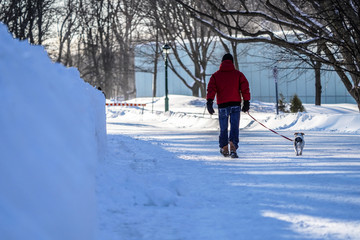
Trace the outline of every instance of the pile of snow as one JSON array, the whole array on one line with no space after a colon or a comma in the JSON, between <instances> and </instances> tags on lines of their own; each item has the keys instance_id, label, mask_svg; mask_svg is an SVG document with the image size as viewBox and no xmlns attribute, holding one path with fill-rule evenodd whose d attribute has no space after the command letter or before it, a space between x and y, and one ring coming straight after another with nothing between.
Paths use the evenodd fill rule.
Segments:
<instances>
[{"instance_id":1,"label":"pile of snow","mask_svg":"<svg viewBox=\"0 0 360 240\"><path fill-rule=\"evenodd\" d=\"M94 238L97 227L96 217L95 168L97 161L104 156L106 137L105 100L103 94L95 89L80 78L79 73L76 69L67 69L62 65L52 63L43 48L39 46L31 46L26 42L20 42L12 38L4 25L0 25L0 125L1 129L0 142L0 233L1 239L75 240L84 239L90 240Z\"/></svg>"},{"instance_id":2,"label":"pile of snow","mask_svg":"<svg viewBox=\"0 0 360 240\"><path fill-rule=\"evenodd\" d=\"M360 115L356 104L325 104L321 106L317 106L310 104L303 104L307 112L297 113L281 113L278 115L275 114L276 111L274 106L272 111L255 111L260 107L258 106L268 105L269 103L254 102L254 110L251 115L268 127L277 130L283 130L296 132L297 131L319 131L352 133L356 133L360 132ZM248 116L244 114L243 124L242 127L250 130L264 130L264 128L253 120Z\"/></svg>"}]
</instances>

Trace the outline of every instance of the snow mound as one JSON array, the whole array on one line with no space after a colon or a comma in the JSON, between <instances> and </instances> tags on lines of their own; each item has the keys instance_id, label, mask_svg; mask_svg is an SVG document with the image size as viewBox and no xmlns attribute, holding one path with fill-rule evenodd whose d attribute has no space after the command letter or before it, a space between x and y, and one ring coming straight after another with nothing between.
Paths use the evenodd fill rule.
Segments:
<instances>
[{"instance_id":1,"label":"snow mound","mask_svg":"<svg viewBox=\"0 0 360 240\"><path fill-rule=\"evenodd\" d=\"M26 42L20 42L12 38L5 26L0 24L0 125L1 129L0 142L0 210L0 235L2 239L75 240L82 239L93 240L96 232L95 166L98 160L104 156L106 136L105 100L103 94L81 79L78 71L72 68L68 69L61 65L52 63L42 46L31 46Z\"/></svg>"},{"instance_id":2,"label":"snow mound","mask_svg":"<svg viewBox=\"0 0 360 240\"><path fill-rule=\"evenodd\" d=\"M344 112L340 113L327 112L325 109L323 113L313 112L312 111L301 113L290 113L286 114L282 113L278 115L272 114L268 114L259 112L251 113L253 117L268 127L275 130L294 131L292 132L301 131L320 131L331 132L354 133L360 133L360 114L356 112L348 113ZM257 123L247 115L244 115L242 122L242 129L255 130L265 130L261 125ZM311 110L311 105L307 107ZM326 107L322 108L326 109Z\"/></svg>"},{"instance_id":3,"label":"snow mound","mask_svg":"<svg viewBox=\"0 0 360 240\"><path fill-rule=\"evenodd\" d=\"M303 104L308 112L298 113L281 113L276 116L276 108L274 103L270 103L255 101L251 101L250 114L269 128L276 130L293 131L320 131L337 132L356 133L360 132L360 116L358 108L356 104L324 104L321 106L317 106L310 104ZM141 122L142 121L154 120L180 128L205 129L218 129L217 112L217 105L214 103L215 114L211 116L206 112L206 99L189 96L170 95L169 107L170 111L164 115L164 98L138 98L128 101L128 103L143 103L147 105L143 108L115 107L107 107L107 118L112 119L120 117L125 121L127 119L136 119ZM248 114L241 112L240 128L244 130L267 130L256 122L248 115Z\"/></svg>"}]
</instances>

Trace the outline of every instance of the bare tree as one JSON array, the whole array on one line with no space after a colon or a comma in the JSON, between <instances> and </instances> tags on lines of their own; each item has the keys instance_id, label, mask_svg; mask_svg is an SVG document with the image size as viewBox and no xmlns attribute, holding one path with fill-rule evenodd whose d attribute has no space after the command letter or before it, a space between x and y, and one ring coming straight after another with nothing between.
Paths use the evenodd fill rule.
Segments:
<instances>
[{"instance_id":1,"label":"bare tree","mask_svg":"<svg viewBox=\"0 0 360 240\"><path fill-rule=\"evenodd\" d=\"M101 87L108 97L121 97L125 100L135 96L136 92L134 74L134 38L137 32L137 26L141 20L138 16L138 12L141 2L133 0L123 0L119 1L113 0L81 0L78 15L80 27L78 39L82 41L82 49L80 54L83 60L78 62L78 67L84 79L94 85Z\"/></svg>"},{"instance_id":2,"label":"bare tree","mask_svg":"<svg viewBox=\"0 0 360 240\"><path fill-rule=\"evenodd\" d=\"M10 32L17 38L23 40L28 39L30 43L35 44L41 45L46 38L50 31L49 30L52 24L52 19L54 10L54 6L55 0L14 0L10 1L0 1L0 21L4 22L8 27Z\"/></svg>"},{"instance_id":3,"label":"bare tree","mask_svg":"<svg viewBox=\"0 0 360 240\"><path fill-rule=\"evenodd\" d=\"M210 15L202 9L192 5L187 1L179 0L174 0L178 3L185 7L192 15L195 18L210 28L222 37L233 41L245 43L254 42L260 42L274 44L280 47L291 50L308 58L325 65L331 66L333 70L337 73L347 90L357 103L360 110L360 27L360 18L359 13L360 5L359 1L349 0L304 0L300 1L294 0L259 0L257 9L247 3L249 1L238 1L241 5L235 9L231 9L227 6L229 1L211 0L204 0L212 10L217 12L222 16L228 16L234 19L236 16L246 19L252 18L248 24L240 24L235 20L230 23L225 21L216 15ZM238 38L230 36L209 21L215 22L221 26L237 30L242 33L242 37Z\"/></svg>"},{"instance_id":4,"label":"bare tree","mask_svg":"<svg viewBox=\"0 0 360 240\"><path fill-rule=\"evenodd\" d=\"M86 61L79 66L80 71L85 80L96 86L101 87L108 97L113 97L112 88L113 86L115 62L114 64L115 54L114 34L112 30L114 11L111 1L105 0L90 0L81 4L81 27L83 28L82 32L85 36L83 38L83 53Z\"/></svg>"},{"instance_id":5,"label":"bare tree","mask_svg":"<svg viewBox=\"0 0 360 240\"><path fill-rule=\"evenodd\" d=\"M187 87L192 91L193 96L200 96L205 97L206 93L206 69L210 59L215 49L215 35L207 28L192 19L184 7L178 4L174 1L169 1L163 0L159 5L168 7L159 9L158 17L159 21L159 31L164 43L168 43L171 47L173 57L169 58L169 67L185 85ZM189 58L195 70L188 69L190 68L184 63L189 60L185 58ZM178 71L181 69L185 71L186 75L185 77ZM186 80L186 76L191 77L189 78L193 81L190 83ZM200 2L195 3L200 6ZM176 65L180 66L179 70ZM184 52L187 56L184 57Z\"/></svg>"},{"instance_id":6,"label":"bare tree","mask_svg":"<svg viewBox=\"0 0 360 240\"><path fill-rule=\"evenodd\" d=\"M141 1L131 0L116 1L118 2L114 5L115 11L113 29L112 29L114 33L117 47L119 52L117 61L118 79L117 84L119 90L126 99L134 97L136 92L134 74L134 47L137 40L138 28L143 19L140 16L140 12L144 2Z\"/></svg>"},{"instance_id":7,"label":"bare tree","mask_svg":"<svg viewBox=\"0 0 360 240\"><path fill-rule=\"evenodd\" d=\"M145 1L141 12L141 16L146 20L141 24L143 25L141 28L145 35L140 37L140 42L141 46L144 46L145 51L140 47L137 52L138 55L144 59L142 62L147 65L152 65L152 70L148 67L141 67L137 66L138 69L143 72L149 72L153 74L152 85L152 96L156 98L157 87L158 65L159 60L161 53L161 43L165 42L161 38L160 32L162 27L159 18L159 12L161 12L158 0L149 0Z\"/></svg>"},{"instance_id":8,"label":"bare tree","mask_svg":"<svg viewBox=\"0 0 360 240\"><path fill-rule=\"evenodd\" d=\"M62 6L58 7L57 12L57 27L58 25L57 32L58 44L57 49L58 47L56 62L62 62L66 66L72 66L73 64L72 59L72 55L71 50L73 46L72 42L75 37L79 35L78 31L79 27L79 15L78 13L80 5L80 0L66 0ZM65 56L63 55L65 52Z\"/></svg>"}]
</instances>

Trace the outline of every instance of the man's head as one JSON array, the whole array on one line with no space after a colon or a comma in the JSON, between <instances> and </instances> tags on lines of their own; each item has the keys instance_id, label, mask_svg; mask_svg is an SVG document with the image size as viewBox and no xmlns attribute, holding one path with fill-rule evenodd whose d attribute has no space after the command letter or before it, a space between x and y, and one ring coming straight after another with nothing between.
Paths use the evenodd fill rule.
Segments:
<instances>
[{"instance_id":1,"label":"man's head","mask_svg":"<svg viewBox=\"0 0 360 240\"><path fill-rule=\"evenodd\" d=\"M233 56L229 53L227 53L223 56L222 61L222 62L226 60L231 60L233 63Z\"/></svg>"}]
</instances>

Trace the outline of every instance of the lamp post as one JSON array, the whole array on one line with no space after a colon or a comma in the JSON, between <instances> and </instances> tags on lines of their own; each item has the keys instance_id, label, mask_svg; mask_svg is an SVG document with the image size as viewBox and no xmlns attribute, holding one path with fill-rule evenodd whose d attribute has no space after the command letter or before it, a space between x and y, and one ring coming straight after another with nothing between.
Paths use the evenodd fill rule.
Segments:
<instances>
[{"instance_id":1,"label":"lamp post","mask_svg":"<svg viewBox=\"0 0 360 240\"><path fill-rule=\"evenodd\" d=\"M170 46L167 44L165 44L162 49L163 49L163 53L165 54L165 112L169 111L169 107L168 90L168 59L168 55L170 52Z\"/></svg>"}]
</instances>

